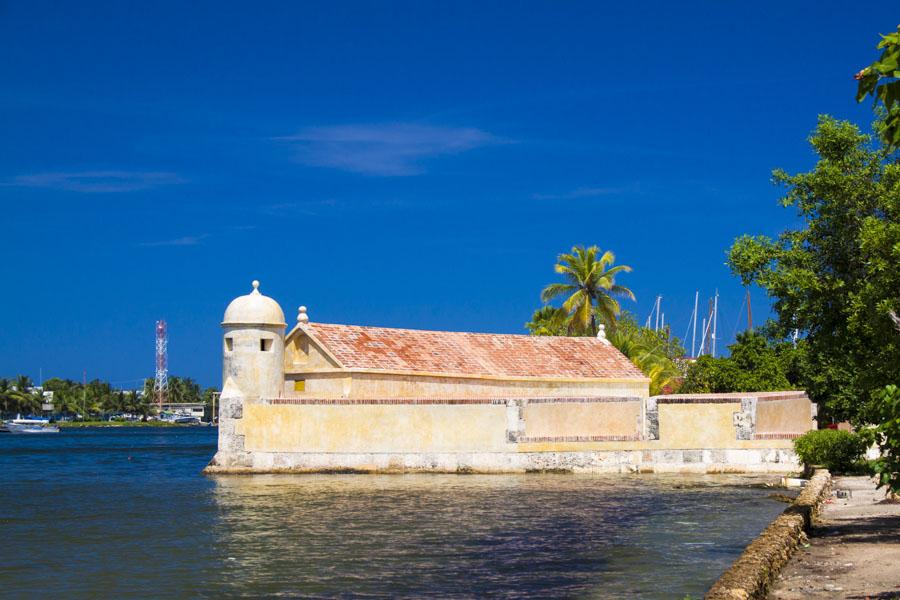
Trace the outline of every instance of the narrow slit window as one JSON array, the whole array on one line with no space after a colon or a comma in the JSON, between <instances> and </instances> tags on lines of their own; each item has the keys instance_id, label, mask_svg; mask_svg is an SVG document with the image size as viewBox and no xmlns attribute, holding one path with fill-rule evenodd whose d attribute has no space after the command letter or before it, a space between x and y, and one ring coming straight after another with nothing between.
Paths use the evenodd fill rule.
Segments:
<instances>
[{"instance_id":1,"label":"narrow slit window","mask_svg":"<svg viewBox=\"0 0 900 600\"><path fill-rule=\"evenodd\" d=\"M268 338L260 338L260 351L266 352L271 351L272 345L272 339Z\"/></svg>"},{"instance_id":2,"label":"narrow slit window","mask_svg":"<svg viewBox=\"0 0 900 600\"><path fill-rule=\"evenodd\" d=\"M226 337L225 339L225 343L226 351L231 352L233 351L233 346L234 346L232 337Z\"/></svg>"}]
</instances>

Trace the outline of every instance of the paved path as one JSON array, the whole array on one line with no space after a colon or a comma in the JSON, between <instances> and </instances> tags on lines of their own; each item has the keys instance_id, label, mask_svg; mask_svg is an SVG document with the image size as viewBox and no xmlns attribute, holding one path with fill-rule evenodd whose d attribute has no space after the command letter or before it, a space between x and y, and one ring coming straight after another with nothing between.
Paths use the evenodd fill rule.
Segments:
<instances>
[{"instance_id":1,"label":"paved path","mask_svg":"<svg viewBox=\"0 0 900 600\"><path fill-rule=\"evenodd\" d=\"M796 600L810 598L887 599L900 599L900 503L885 501L884 491L877 489L868 477L835 477L832 498L824 505L821 517L823 522L811 532L809 547L800 549L777 579L769 596L770 600Z\"/></svg>"}]
</instances>

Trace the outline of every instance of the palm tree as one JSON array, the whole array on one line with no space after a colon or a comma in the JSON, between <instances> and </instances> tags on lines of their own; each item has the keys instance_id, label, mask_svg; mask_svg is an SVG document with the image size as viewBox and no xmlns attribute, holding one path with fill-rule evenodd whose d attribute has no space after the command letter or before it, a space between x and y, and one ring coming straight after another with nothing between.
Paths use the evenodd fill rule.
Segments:
<instances>
[{"instance_id":1,"label":"palm tree","mask_svg":"<svg viewBox=\"0 0 900 600\"><path fill-rule=\"evenodd\" d=\"M630 323L626 326L618 328L611 333L609 337L610 342L639 368L650 380L650 395L657 395L675 387L684 376L676 363L667 353L666 344L660 340L650 331Z\"/></svg>"},{"instance_id":2,"label":"palm tree","mask_svg":"<svg viewBox=\"0 0 900 600\"><path fill-rule=\"evenodd\" d=\"M625 265L611 266L615 261L615 256L610 250L601 254L598 247L574 246L570 254L560 254L554 271L564 276L566 283L553 283L544 288L541 294L542 301L547 302L562 296L567 296L561 307L569 317L568 329L570 334L597 335L597 318L594 313L599 314L601 320L612 325L621 310L618 298L626 298L634 300L634 293L629 289L615 283L615 276L619 273L632 271L631 267Z\"/></svg>"},{"instance_id":3,"label":"palm tree","mask_svg":"<svg viewBox=\"0 0 900 600\"><path fill-rule=\"evenodd\" d=\"M19 375L15 379L8 394L8 400L13 406L15 412L24 413L29 413L32 409L34 405L34 399L31 390L33 383L29 376Z\"/></svg>"},{"instance_id":4,"label":"palm tree","mask_svg":"<svg viewBox=\"0 0 900 600\"><path fill-rule=\"evenodd\" d=\"M3 413L8 413L10 403L13 399L12 395L13 391L11 381L5 378L0 378L0 400L3 404Z\"/></svg>"},{"instance_id":5,"label":"palm tree","mask_svg":"<svg viewBox=\"0 0 900 600\"><path fill-rule=\"evenodd\" d=\"M532 320L524 325L531 335L540 336L566 336L568 327L568 315L563 309L548 305L536 310L532 316Z\"/></svg>"}]
</instances>

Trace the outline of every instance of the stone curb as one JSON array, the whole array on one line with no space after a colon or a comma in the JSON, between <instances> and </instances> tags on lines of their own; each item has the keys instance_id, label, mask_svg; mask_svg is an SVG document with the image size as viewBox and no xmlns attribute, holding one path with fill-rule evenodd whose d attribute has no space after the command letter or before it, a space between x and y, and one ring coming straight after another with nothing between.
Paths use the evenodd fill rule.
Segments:
<instances>
[{"instance_id":1,"label":"stone curb","mask_svg":"<svg viewBox=\"0 0 900 600\"><path fill-rule=\"evenodd\" d=\"M806 533L817 516L821 503L829 496L831 485L831 475L827 470L818 469L794 502L780 515L755 539L750 543L741 555L710 589L704 597L708 600L748 600L765 598L769 586L799 545L806 537Z\"/></svg>"}]
</instances>

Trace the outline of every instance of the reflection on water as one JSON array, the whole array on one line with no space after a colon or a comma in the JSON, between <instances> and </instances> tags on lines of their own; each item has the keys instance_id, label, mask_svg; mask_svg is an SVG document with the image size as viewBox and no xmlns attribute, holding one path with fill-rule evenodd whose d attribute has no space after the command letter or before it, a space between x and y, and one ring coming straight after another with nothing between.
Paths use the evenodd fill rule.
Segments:
<instances>
[{"instance_id":1,"label":"reflection on water","mask_svg":"<svg viewBox=\"0 0 900 600\"><path fill-rule=\"evenodd\" d=\"M84 431L26 440L0 437L0 518L5 543L0 544L0 591L19 596L211 597L232 596L330 597L345 596L681 598L688 593L698 597L783 506L766 498L767 491L745 486L750 479L711 477L525 475L521 476L435 475L222 476L208 479L198 473L214 451L215 431L201 429L180 430Z\"/></svg>"},{"instance_id":2,"label":"reflection on water","mask_svg":"<svg viewBox=\"0 0 900 600\"><path fill-rule=\"evenodd\" d=\"M223 582L233 592L325 596L351 591L363 595L462 597L492 595L546 597L681 597L686 593L701 594L742 548L781 508L758 489L722 487L723 478L694 478L690 487L682 477L606 477L551 475L495 476L412 475L276 476L216 477L215 499L220 511L219 538L234 568L228 569Z\"/></svg>"}]
</instances>

